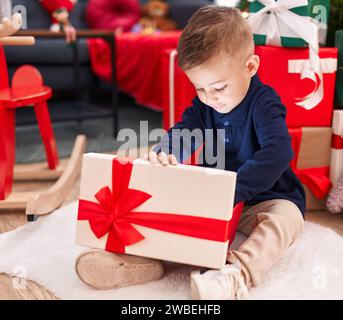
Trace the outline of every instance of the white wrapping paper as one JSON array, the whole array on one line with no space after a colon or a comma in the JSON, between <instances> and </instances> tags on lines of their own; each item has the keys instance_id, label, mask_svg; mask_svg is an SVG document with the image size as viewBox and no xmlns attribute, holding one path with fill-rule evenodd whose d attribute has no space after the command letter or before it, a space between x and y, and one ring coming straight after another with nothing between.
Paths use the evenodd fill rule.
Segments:
<instances>
[{"instance_id":1,"label":"white wrapping paper","mask_svg":"<svg viewBox=\"0 0 343 320\"><path fill-rule=\"evenodd\" d=\"M232 217L236 178L236 173L222 170L182 165L164 167L159 164L152 164L147 161L139 159L133 161L133 166L129 188L139 190L152 195L150 199L132 211L147 212L158 212L211 218L229 221ZM125 247L125 254L141 256L212 268L220 268L225 265L228 246L228 241L224 242L195 238L162 231L138 225L133 226L146 238L142 241ZM104 186L112 187L112 161L115 156L102 154L89 153L84 155L81 176L80 199L97 202L94 196ZM99 239L94 235L87 220L77 221L76 244L97 248L104 249L107 241L107 235Z\"/></svg>"}]
</instances>

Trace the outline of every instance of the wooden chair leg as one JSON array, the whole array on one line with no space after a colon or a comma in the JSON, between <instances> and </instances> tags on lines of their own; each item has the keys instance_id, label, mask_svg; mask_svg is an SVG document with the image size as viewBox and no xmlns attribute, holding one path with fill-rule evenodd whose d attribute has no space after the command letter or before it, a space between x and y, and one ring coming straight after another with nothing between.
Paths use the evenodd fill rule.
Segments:
<instances>
[{"instance_id":1,"label":"wooden chair leg","mask_svg":"<svg viewBox=\"0 0 343 320\"><path fill-rule=\"evenodd\" d=\"M7 167L6 154L5 143L4 116L4 111L2 106L0 106L0 200L4 200L7 195L6 186Z\"/></svg>"},{"instance_id":2,"label":"wooden chair leg","mask_svg":"<svg viewBox=\"0 0 343 320\"><path fill-rule=\"evenodd\" d=\"M0 106L0 200L5 200L12 191L13 179L13 175L15 159L15 109L6 109Z\"/></svg>"},{"instance_id":3,"label":"wooden chair leg","mask_svg":"<svg viewBox=\"0 0 343 320\"><path fill-rule=\"evenodd\" d=\"M34 108L40 132L45 148L48 164L49 168L53 170L56 169L59 163L58 154L56 143L53 131L49 113L48 107L46 102L41 102L34 105Z\"/></svg>"},{"instance_id":4,"label":"wooden chair leg","mask_svg":"<svg viewBox=\"0 0 343 320\"><path fill-rule=\"evenodd\" d=\"M86 149L86 136L82 135L78 135L76 139L72 153L65 170L61 176L52 187L45 191L39 192L29 198L26 205L26 213L29 221L34 221L39 216L50 213L62 204L66 198L74 184L76 179L80 173L83 155Z\"/></svg>"}]
</instances>

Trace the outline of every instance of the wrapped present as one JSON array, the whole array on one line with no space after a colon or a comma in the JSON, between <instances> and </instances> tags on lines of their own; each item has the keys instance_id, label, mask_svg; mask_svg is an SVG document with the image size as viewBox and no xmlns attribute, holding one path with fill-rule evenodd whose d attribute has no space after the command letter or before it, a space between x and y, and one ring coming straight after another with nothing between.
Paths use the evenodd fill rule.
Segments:
<instances>
[{"instance_id":1,"label":"wrapped present","mask_svg":"<svg viewBox=\"0 0 343 320\"><path fill-rule=\"evenodd\" d=\"M233 241L242 208L242 203L233 208L236 178L236 173L222 170L182 165L164 167L164 166L139 159L124 162L115 156L91 153L84 155L81 176L81 184L76 235L76 244L108 250L106 251L122 253L212 268L222 268L225 264L228 246Z\"/></svg>"},{"instance_id":2,"label":"wrapped present","mask_svg":"<svg viewBox=\"0 0 343 320\"><path fill-rule=\"evenodd\" d=\"M339 54L338 55L338 66L336 83L335 100L335 107L338 108L343 108L343 30L340 30L336 32L335 37L335 45L338 49Z\"/></svg>"},{"instance_id":3,"label":"wrapped present","mask_svg":"<svg viewBox=\"0 0 343 320\"><path fill-rule=\"evenodd\" d=\"M339 180L343 178L343 110L335 110L333 118L333 128L332 145L331 162L330 177L333 184L336 184Z\"/></svg>"},{"instance_id":4,"label":"wrapped present","mask_svg":"<svg viewBox=\"0 0 343 320\"><path fill-rule=\"evenodd\" d=\"M331 188L331 182L329 177L330 173L331 140L332 136L332 128L316 127L304 127L302 128L289 128L289 132L292 138L292 146L294 153L294 158L291 163L291 167L304 186L306 195L306 210L322 210L326 209L325 200Z\"/></svg>"},{"instance_id":5,"label":"wrapped present","mask_svg":"<svg viewBox=\"0 0 343 320\"><path fill-rule=\"evenodd\" d=\"M287 108L287 115L286 122L289 127L319 126L321 127L326 126L331 127L332 123L333 102L335 86L337 63L337 56L338 52L337 48L320 48L319 53L321 67L323 74L321 97L320 99L315 98L312 102L319 102L313 106L312 103L306 104L296 102L306 95L317 94L318 84L315 79L319 80L318 77L307 79L306 75L310 67L310 63L307 57L308 53L308 49L274 47L264 46L256 46L255 53L259 56L261 61L258 73L262 82L274 88Z\"/></svg>"},{"instance_id":6,"label":"wrapped present","mask_svg":"<svg viewBox=\"0 0 343 320\"><path fill-rule=\"evenodd\" d=\"M320 1L316 0L247 0L251 3L250 12L251 12L247 20L255 37L255 43L271 46L289 46L291 47L308 45L309 49L307 52L309 58L302 71L302 78L307 78L315 81L315 86L312 92L298 101L296 105L309 109L316 107L322 100L324 95L323 78L323 73L319 56L319 31L323 28L319 21L327 23L329 9L329 0ZM312 12L316 12L316 19L311 18ZM262 41L258 41L258 37L262 37ZM322 11L319 18L318 11Z\"/></svg>"},{"instance_id":7,"label":"wrapped present","mask_svg":"<svg viewBox=\"0 0 343 320\"><path fill-rule=\"evenodd\" d=\"M250 3L249 8L250 14L248 20L254 34L254 40L257 45L270 45L288 47L304 47L316 42L326 44L327 23L329 19L330 5L330 0L281 0L277 1L273 0L249 0ZM315 34L317 39L314 39Z\"/></svg>"},{"instance_id":8,"label":"wrapped present","mask_svg":"<svg viewBox=\"0 0 343 320\"><path fill-rule=\"evenodd\" d=\"M181 68L177 64L177 50L165 50L163 54L162 68L163 80L162 86L163 94L163 128L167 130L172 127L181 120L182 114L187 107L192 105L192 101L197 94L194 87L189 80Z\"/></svg>"}]
</instances>

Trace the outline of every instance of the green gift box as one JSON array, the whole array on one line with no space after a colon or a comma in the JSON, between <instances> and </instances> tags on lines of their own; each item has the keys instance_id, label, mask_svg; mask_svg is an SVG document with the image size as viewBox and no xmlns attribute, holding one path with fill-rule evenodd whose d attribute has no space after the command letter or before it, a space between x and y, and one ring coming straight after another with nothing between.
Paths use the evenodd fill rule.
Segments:
<instances>
[{"instance_id":1,"label":"green gift box","mask_svg":"<svg viewBox=\"0 0 343 320\"><path fill-rule=\"evenodd\" d=\"M292 6L294 7L288 10L302 17L307 18L309 24L315 20L320 23L318 33L319 43L326 44L327 23L329 18L330 6L330 0L308 0L306 5L302 5L305 1L298 1L299 6ZM281 37L281 46L286 47L307 47L308 43L291 27L295 24L290 20L288 26L284 19L277 18L280 10L276 10L275 13L277 22L278 30L274 30L275 32L279 32ZM257 30L253 30L254 36L255 45L267 45L267 34L269 25L265 15L261 27ZM273 2L275 0L250 0L249 9L250 13L252 16L265 8L264 4ZM302 25L294 29L303 30L304 24L307 22L303 19ZM266 14L271 14L272 9L266 12ZM280 2L275 2L275 4L282 3ZM283 5L286 1L282 1ZM289 1L293 3L296 1Z\"/></svg>"},{"instance_id":2,"label":"green gift box","mask_svg":"<svg viewBox=\"0 0 343 320\"><path fill-rule=\"evenodd\" d=\"M340 30L336 32L335 37L335 46L339 49L338 62L338 68L336 78L335 99L335 107L338 108L343 108L343 30Z\"/></svg>"},{"instance_id":3,"label":"green gift box","mask_svg":"<svg viewBox=\"0 0 343 320\"><path fill-rule=\"evenodd\" d=\"M335 34L335 47L339 48L338 49L338 66L343 66L343 30L337 30Z\"/></svg>"},{"instance_id":4,"label":"green gift box","mask_svg":"<svg viewBox=\"0 0 343 320\"><path fill-rule=\"evenodd\" d=\"M341 0L331 0L330 5L330 19L328 24L328 28L327 41L326 46L327 46L331 47L335 45L335 37L336 31L341 30L343 29L343 1Z\"/></svg>"}]
</instances>

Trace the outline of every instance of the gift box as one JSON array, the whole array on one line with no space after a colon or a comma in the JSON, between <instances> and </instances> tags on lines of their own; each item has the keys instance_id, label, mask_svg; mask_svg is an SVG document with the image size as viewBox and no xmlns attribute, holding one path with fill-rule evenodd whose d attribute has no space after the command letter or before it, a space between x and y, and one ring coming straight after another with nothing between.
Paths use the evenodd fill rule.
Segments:
<instances>
[{"instance_id":1,"label":"gift box","mask_svg":"<svg viewBox=\"0 0 343 320\"><path fill-rule=\"evenodd\" d=\"M286 122L289 127L303 127L308 126L331 127L333 110L338 51L337 48L320 48L319 53L321 68L323 73L322 96L317 105L311 106L298 102L303 98L313 94L318 95L318 83L314 79L318 80L318 76L313 79L301 78L309 71L310 65L308 58L308 49L274 47L266 46L256 46L255 52L260 58L260 65L258 74L262 82L272 87L280 97L282 102L287 108L287 113Z\"/></svg>"},{"instance_id":2,"label":"gift box","mask_svg":"<svg viewBox=\"0 0 343 320\"><path fill-rule=\"evenodd\" d=\"M90 153L84 155L81 173L81 183L76 236L76 244L102 249L112 252L122 253L212 268L220 268L225 265L228 247L233 241L242 208L242 203L233 208L236 178L236 173L217 169L183 165L171 166L166 167L139 159L128 161L110 155Z\"/></svg>"},{"instance_id":3,"label":"gift box","mask_svg":"<svg viewBox=\"0 0 343 320\"><path fill-rule=\"evenodd\" d=\"M178 122L180 121L183 113L186 108L192 105L192 100L197 96L195 89L184 72L177 64L177 50L166 50L163 52L162 65L162 77L163 81L162 85L163 97L163 128L167 130L174 126Z\"/></svg>"},{"instance_id":4,"label":"gift box","mask_svg":"<svg viewBox=\"0 0 343 320\"><path fill-rule=\"evenodd\" d=\"M333 130L332 143L331 162L330 177L333 184L336 184L339 180L343 178L343 110L335 110L333 118Z\"/></svg>"},{"instance_id":5,"label":"gift box","mask_svg":"<svg viewBox=\"0 0 343 320\"><path fill-rule=\"evenodd\" d=\"M330 3L330 17L328 26L326 47L327 46L334 46L335 40L335 35L337 30L339 30L343 29L343 2L340 0L331 0Z\"/></svg>"},{"instance_id":6,"label":"gift box","mask_svg":"<svg viewBox=\"0 0 343 320\"><path fill-rule=\"evenodd\" d=\"M338 108L343 108L343 30L340 30L336 32L335 37L335 47L337 47L339 52L338 57L338 66L336 82L335 99L335 107Z\"/></svg>"},{"instance_id":7,"label":"gift box","mask_svg":"<svg viewBox=\"0 0 343 320\"><path fill-rule=\"evenodd\" d=\"M327 24L329 18L330 6L330 0L281 0L277 1L271 0L250 0L249 8L250 14L248 20L254 35L254 40L257 45L270 45L288 47L305 47L312 42L312 46L316 42L326 44ZM316 41L312 36L317 33Z\"/></svg>"},{"instance_id":8,"label":"gift box","mask_svg":"<svg viewBox=\"0 0 343 320\"><path fill-rule=\"evenodd\" d=\"M326 199L331 187L331 182L329 177L330 173L331 141L332 137L332 128L318 127L304 127L302 128L289 128L289 132L292 138L292 146L294 154L294 157L290 165L293 170L303 184L305 189L306 197L306 210L325 210L326 206Z\"/></svg>"}]
</instances>

